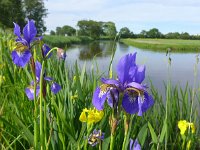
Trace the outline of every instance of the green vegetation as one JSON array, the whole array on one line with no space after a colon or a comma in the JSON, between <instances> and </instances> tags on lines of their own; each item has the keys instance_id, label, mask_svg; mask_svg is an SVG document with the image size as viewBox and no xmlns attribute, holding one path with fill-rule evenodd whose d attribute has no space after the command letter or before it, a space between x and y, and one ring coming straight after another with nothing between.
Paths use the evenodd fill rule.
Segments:
<instances>
[{"instance_id":1,"label":"green vegetation","mask_svg":"<svg viewBox=\"0 0 200 150\"><path fill-rule=\"evenodd\" d=\"M200 52L200 40L188 40L170 39L121 39L121 42L126 43L124 44L130 45L141 48L160 51L165 51L169 48L174 52Z\"/></svg>"},{"instance_id":2,"label":"green vegetation","mask_svg":"<svg viewBox=\"0 0 200 150\"><path fill-rule=\"evenodd\" d=\"M25 25L26 19L32 19L34 20L38 30L39 35L40 34L46 31L46 27L44 25L44 19L47 15L47 9L45 8L44 1L42 0L1 0L0 3L0 28L13 28L13 22L14 22L20 25L21 27Z\"/></svg>"},{"instance_id":3,"label":"green vegetation","mask_svg":"<svg viewBox=\"0 0 200 150\"><path fill-rule=\"evenodd\" d=\"M49 35L45 35L44 38L44 42L50 45L51 46L55 46L63 48L71 44L84 43L88 42L93 41L93 39L89 37L85 36L65 36Z\"/></svg>"},{"instance_id":4,"label":"green vegetation","mask_svg":"<svg viewBox=\"0 0 200 150\"><path fill-rule=\"evenodd\" d=\"M138 139L142 149L175 149L180 150L186 148L191 141L190 149L200 149L200 123L199 114L200 96L198 90L195 86L192 89L187 86L183 89L178 86L172 88L170 81L166 81L166 95L161 95L151 84L149 91L153 96L155 103L153 107L141 117L136 115L131 117L129 134L131 138ZM49 87L47 87L45 103L48 108L44 117L46 127L42 139L43 137L47 149L83 149L86 135L90 134L89 130L86 130L86 123L79 122L79 116L84 108L92 108L91 102L93 93L97 85L100 85L99 79L107 76L98 73L99 71L92 70L89 74L86 70L85 64L81 70L76 63L68 69L63 61L59 60L55 57L48 59L46 66L46 72L56 80L62 86L62 90L56 95L52 94ZM13 49L13 36L4 34L0 34L0 111L0 149L11 149L15 150L22 149L33 149L34 143L34 120L38 120L38 125L40 121L39 117L34 118L34 101L30 101L25 94L24 90L32 79L28 65L23 69L15 66L11 59L10 54ZM107 106L104 110L104 116L100 123L95 123L90 127L93 129L100 129L107 134L101 144L103 150L109 149L110 139L110 127L108 122L111 112L111 108ZM124 125L121 119L117 124L114 149L118 150L122 149L122 145L124 137ZM194 123L196 129L193 134L190 127L183 136L181 135L178 126L178 120L186 120ZM87 144L84 149L98 149L98 146L93 147ZM42 50L36 49L37 53ZM40 103L35 103L39 107ZM113 69L114 76L116 76Z\"/></svg>"}]
</instances>

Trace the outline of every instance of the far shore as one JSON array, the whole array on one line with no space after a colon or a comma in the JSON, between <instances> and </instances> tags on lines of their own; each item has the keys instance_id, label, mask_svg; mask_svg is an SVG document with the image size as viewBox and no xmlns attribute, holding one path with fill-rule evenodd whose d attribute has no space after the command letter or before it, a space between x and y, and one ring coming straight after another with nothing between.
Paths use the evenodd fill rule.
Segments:
<instances>
[{"instance_id":1,"label":"far shore","mask_svg":"<svg viewBox=\"0 0 200 150\"><path fill-rule=\"evenodd\" d=\"M153 50L158 51L165 51L170 49L171 51L178 52L200 52L200 40L191 40L173 39L145 39L147 38L141 39L142 38L138 39L122 39L119 41L125 44L134 46L140 48Z\"/></svg>"}]
</instances>

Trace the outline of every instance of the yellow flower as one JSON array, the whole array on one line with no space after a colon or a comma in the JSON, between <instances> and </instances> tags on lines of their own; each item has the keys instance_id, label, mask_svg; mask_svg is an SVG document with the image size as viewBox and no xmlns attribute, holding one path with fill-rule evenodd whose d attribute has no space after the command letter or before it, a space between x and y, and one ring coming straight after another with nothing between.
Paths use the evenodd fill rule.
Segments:
<instances>
[{"instance_id":1,"label":"yellow flower","mask_svg":"<svg viewBox=\"0 0 200 150\"><path fill-rule=\"evenodd\" d=\"M187 130L188 125L186 120L180 120L178 123L178 127L180 130L181 135L184 135L186 130Z\"/></svg>"},{"instance_id":2,"label":"yellow flower","mask_svg":"<svg viewBox=\"0 0 200 150\"><path fill-rule=\"evenodd\" d=\"M184 135L186 130L187 130L188 127L192 129L192 133L195 133L195 127L193 123L188 122L185 120L180 120L178 123L178 127L180 130L180 134L183 135Z\"/></svg>"},{"instance_id":3,"label":"yellow flower","mask_svg":"<svg viewBox=\"0 0 200 150\"><path fill-rule=\"evenodd\" d=\"M72 94L71 99L72 100L76 100L78 97L78 95L74 95L74 97Z\"/></svg>"},{"instance_id":4,"label":"yellow flower","mask_svg":"<svg viewBox=\"0 0 200 150\"><path fill-rule=\"evenodd\" d=\"M102 118L104 114L103 111L99 111L94 108L95 109L90 109L84 108L79 118L80 121L82 122L86 122L90 124L93 123L99 122Z\"/></svg>"},{"instance_id":5,"label":"yellow flower","mask_svg":"<svg viewBox=\"0 0 200 150\"><path fill-rule=\"evenodd\" d=\"M5 80L5 76L0 75L0 86Z\"/></svg>"},{"instance_id":6,"label":"yellow flower","mask_svg":"<svg viewBox=\"0 0 200 150\"><path fill-rule=\"evenodd\" d=\"M193 123L188 123L189 128L193 129L192 130L192 133L195 133L195 127Z\"/></svg>"}]
</instances>

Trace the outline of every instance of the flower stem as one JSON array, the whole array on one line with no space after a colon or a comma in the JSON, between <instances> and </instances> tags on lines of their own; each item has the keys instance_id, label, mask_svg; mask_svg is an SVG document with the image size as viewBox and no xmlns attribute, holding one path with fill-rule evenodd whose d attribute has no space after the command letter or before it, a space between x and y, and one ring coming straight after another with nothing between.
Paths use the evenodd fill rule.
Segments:
<instances>
[{"instance_id":1,"label":"flower stem","mask_svg":"<svg viewBox=\"0 0 200 150\"><path fill-rule=\"evenodd\" d=\"M110 150L113 150L114 148L115 139L115 135L117 124L117 119L115 117L115 113L113 108L112 110L112 114L110 122L111 128L111 133L110 146Z\"/></svg>"},{"instance_id":2,"label":"flower stem","mask_svg":"<svg viewBox=\"0 0 200 150\"><path fill-rule=\"evenodd\" d=\"M42 62L42 67L40 75L40 138L41 150L43 150L45 148L44 139L44 121L43 117L44 119L43 112L43 81L44 67L45 61ZM44 107L46 107L45 105Z\"/></svg>"},{"instance_id":3,"label":"flower stem","mask_svg":"<svg viewBox=\"0 0 200 150\"><path fill-rule=\"evenodd\" d=\"M126 142L128 137L127 134L128 136L129 124L129 120L127 114L125 114L124 117L124 126L125 132L123 144L122 149L123 150L127 149L126 148Z\"/></svg>"},{"instance_id":4,"label":"flower stem","mask_svg":"<svg viewBox=\"0 0 200 150\"><path fill-rule=\"evenodd\" d=\"M35 73L35 65L34 58L31 58L31 61L30 66L32 71L32 75L34 83L34 148L37 149L38 149L38 130L39 132L38 127L38 122L37 124L38 118L37 120L38 114L38 107L37 102L36 91L37 83ZM35 55L35 50L34 53Z\"/></svg>"}]
</instances>

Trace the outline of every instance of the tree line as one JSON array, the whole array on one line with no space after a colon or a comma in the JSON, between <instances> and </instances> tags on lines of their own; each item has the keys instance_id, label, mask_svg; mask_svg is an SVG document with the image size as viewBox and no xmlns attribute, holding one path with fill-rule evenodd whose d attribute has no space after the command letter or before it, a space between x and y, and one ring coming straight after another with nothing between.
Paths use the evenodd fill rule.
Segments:
<instances>
[{"instance_id":1,"label":"tree line","mask_svg":"<svg viewBox=\"0 0 200 150\"><path fill-rule=\"evenodd\" d=\"M97 21L91 20L81 20L77 22L77 27L76 29L68 25L66 25L62 27L58 27L57 26L56 31L51 30L50 33L52 35L74 36L89 36L95 39L99 39L104 36L108 37L109 38L114 38L117 36L119 36L121 38L154 38L173 39L197 39L199 40L200 39L200 35L190 35L189 33L185 32L180 33L178 32L170 32L166 34L161 33L157 28L153 28L147 31L146 30L142 30L139 34L134 33L127 27L122 27L118 33L116 29L115 23L110 21L108 22Z\"/></svg>"},{"instance_id":2,"label":"tree line","mask_svg":"<svg viewBox=\"0 0 200 150\"><path fill-rule=\"evenodd\" d=\"M3 28L13 28L13 22L14 22L18 24L22 27L25 25L28 19L32 19L34 20L39 34L40 34L46 31L46 27L44 25L44 19L47 15L47 10L44 5L44 1L42 0L0 0L0 27Z\"/></svg>"}]
</instances>

